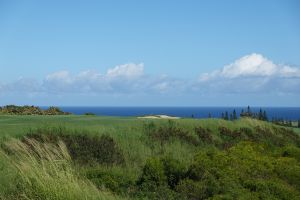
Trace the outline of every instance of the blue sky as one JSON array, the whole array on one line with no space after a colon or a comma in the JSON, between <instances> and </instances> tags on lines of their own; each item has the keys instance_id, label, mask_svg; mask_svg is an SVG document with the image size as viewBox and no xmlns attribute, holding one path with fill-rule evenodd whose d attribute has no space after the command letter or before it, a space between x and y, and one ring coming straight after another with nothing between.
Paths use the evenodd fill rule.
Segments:
<instances>
[{"instance_id":1,"label":"blue sky","mask_svg":"<svg viewBox=\"0 0 300 200\"><path fill-rule=\"evenodd\" d=\"M246 105L269 106L300 106L300 13L300 2L289 0L239 1L235 0L221 1L115 1L29 1L0 0L0 104L75 105L99 105L120 106L124 105L173 106L241 106Z\"/></svg>"}]
</instances>

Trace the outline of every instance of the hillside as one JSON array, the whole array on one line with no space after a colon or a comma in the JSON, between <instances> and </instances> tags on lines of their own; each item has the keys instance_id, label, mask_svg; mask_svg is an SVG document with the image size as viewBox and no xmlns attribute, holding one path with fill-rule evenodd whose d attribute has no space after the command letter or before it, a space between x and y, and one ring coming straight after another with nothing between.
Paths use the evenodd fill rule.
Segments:
<instances>
[{"instance_id":1,"label":"hillside","mask_svg":"<svg viewBox=\"0 0 300 200\"><path fill-rule=\"evenodd\" d=\"M232 121L217 119L140 119L128 117L119 118L113 117L63 115L55 116L38 116L0 115L0 135L1 139L0 168L0 199L178 199L300 199L300 144L299 129L286 128L269 123L248 118Z\"/></svg>"}]
</instances>

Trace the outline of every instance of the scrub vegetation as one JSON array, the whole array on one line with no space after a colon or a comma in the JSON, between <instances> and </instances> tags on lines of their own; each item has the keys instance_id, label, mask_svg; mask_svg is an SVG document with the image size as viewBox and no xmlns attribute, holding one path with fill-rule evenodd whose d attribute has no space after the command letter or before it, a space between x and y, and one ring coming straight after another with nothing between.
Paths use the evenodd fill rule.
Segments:
<instances>
[{"instance_id":1,"label":"scrub vegetation","mask_svg":"<svg viewBox=\"0 0 300 200\"><path fill-rule=\"evenodd\" d=\"M220 119L178 119L174 120L160 119L140 119L127 117L121 118L111 117L63 115L59 116L39 116L0 115L0 137L1 141L0 160L0 199L149 199L290 199L300 199L300 145L299 128L284 127L263 121L246 117L232 121Z\"/></svg>"}]
</instances>

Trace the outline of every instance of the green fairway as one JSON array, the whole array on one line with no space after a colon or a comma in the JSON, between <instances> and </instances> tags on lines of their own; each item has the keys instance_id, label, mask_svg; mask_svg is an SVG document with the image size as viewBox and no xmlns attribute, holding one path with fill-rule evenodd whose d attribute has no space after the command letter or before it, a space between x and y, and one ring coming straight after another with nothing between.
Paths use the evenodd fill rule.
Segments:
<instances>
[{"instance_id":1,"label":"green fairway","mask_svg":"<svg viewBox=\"0 0 300 200\"><path fill-rule=\"evenodd\" d=\"M105 117L93 116L64 115L43 116L39 115L32 115L28 116L20 115L21 116L15 115L0 115L0 133L2 136L5 135L15 136L16 135L22 135L29 131L29 129L36 128L47 127L51 127L55 126L56 127L63 126L72 129L82 130L82 129L95 132L102 132L106 129L121 127L126 127L133 126L140 121L138 119L132 118Z\"/></svg>"}]
</instances>

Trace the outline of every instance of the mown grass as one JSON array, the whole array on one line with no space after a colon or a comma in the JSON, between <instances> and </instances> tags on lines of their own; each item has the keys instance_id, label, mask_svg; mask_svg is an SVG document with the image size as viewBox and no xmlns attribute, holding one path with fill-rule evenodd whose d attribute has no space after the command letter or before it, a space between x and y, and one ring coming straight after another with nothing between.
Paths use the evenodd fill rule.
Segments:
<instances>
[{"instance_id":1,"label":"mown grass","mask_svg":"<svg viewBox=\"0 0 300 200\"><path fill-rule=\"evenodd\" d=\"M71 199L78 195L78 199L112 199L116 198L139 199L252 199L267 199L297 199L299 195L300 184L298 180L300 173L300 141L298 129L285 128L261 121L247 118L233 121L228 121L220 119L184 119L176 120L154 119L140 119L128 117L114 117L80 116L0 116L1 160L0 172L1 176L0 185L1 197L5 199ZM53 170L58 173L51 174ZM41 154L47 154L46 158ZM36 171L41 168L41 172Z\"/></svg>"}]
</instances>

